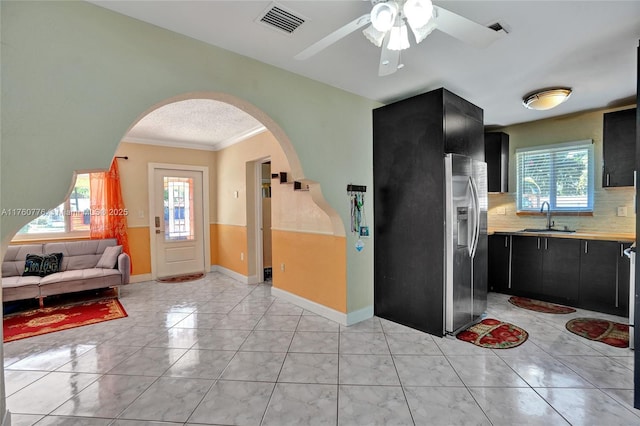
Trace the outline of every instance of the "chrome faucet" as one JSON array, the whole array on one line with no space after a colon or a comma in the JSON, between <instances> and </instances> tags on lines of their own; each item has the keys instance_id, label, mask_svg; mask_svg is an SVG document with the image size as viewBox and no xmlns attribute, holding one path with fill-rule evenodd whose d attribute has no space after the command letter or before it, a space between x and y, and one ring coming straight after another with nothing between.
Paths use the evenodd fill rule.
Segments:
<instances>
[{"instance_id":1,"label":"chrome faucet","mask_svg":"<svg viewBox=\"0 0 640 426\"><path fill-rule=\"evenodd\" d=\"M541 206L540 212L543 212L544 210L545 204L547 207L547 212L546 216L547 220L547 228L545 229L551 229L552 227L551 215L550 204L546 201L544 201Z\"/></svg>"}]
</instances>

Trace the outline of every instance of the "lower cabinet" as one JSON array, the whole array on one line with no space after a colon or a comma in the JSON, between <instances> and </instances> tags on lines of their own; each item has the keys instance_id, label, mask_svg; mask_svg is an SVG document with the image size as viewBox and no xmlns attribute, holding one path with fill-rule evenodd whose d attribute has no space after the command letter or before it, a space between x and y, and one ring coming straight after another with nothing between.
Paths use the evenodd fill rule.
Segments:
<instances>
[{"instance_id":1,"label":"lower cabinet","mask_svg":"<svg viewBox=\"0 0 640 426\"><path fill-rule=\"evenodd\" d=\"M578 302L579 289L580 241L572 239L520 236L513 236L512 255L511 292L517 295L529 297L537 297L544 296L545 300L566 304L574 304Z\"/></svg>"},{"instance_id":2,"label":"lower cabinet","mask_svg":"<svg viewBox=\"0 0 640 426\"><path fill-rule=\"evenodd\" d=\"M541 238L537 237L519 236L513 235L512 240L511 286L511 293L519 296L532 297L542 294L542 253L540 250Z\"/></svg>"},{"instance_id":3,"label":"lower cabinet","mask_svg":"<svg viewBox=\"0 0 640 426\"><path fill-rule=\"evenodd\" d=\"M580 240L573 239L553 238L544 238L543 253L542 293L548 296L550 301L570 305L574 305L578 302L580 285Z\"/></svg>"},{"instance_id":4,"label":"lower cabinet","mask_svg":"<svg viewBox=\"0 0 640 426\"><path fill-rule=\"evenodd\" d=\"M611 241L589 240L512 235L493 235L489 242L489 277L491 290L511 294L538 299L621 316L627 316L629 305L629 260L622 252L631 244Z\"/></svg>"},{"instance_id":5,"label":"lower cabinet","mask_svg":"<svg viewBox=\"0 0 640 426\"><path fill-rule=\"evenodd\" d=\"M581 241L580 272L580 294L579 307L591 310L624 316L628 315L629 279L629 262L624 260L623 250L630 245L622 243L607 241Z\"/></svg>"},{"instance_id":6,"label":"lower cabinet","mask_svg":"<svg viewBox=\"0 0 640 426\"><path fill-rule=\"evenodd\" d=\"M511 235L492 235L488 237L488 287L490 291L499 292L508 292L509 288L509 271L510 263Z\"/></svg>"}]
</instances>

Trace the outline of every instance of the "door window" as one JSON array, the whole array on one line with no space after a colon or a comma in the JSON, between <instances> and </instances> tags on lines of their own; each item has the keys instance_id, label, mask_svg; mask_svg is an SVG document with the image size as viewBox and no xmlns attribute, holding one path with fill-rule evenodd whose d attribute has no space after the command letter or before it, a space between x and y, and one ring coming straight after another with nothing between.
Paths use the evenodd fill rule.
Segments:
<instances>
[{"instance_id":1,"label":"door window","mask_svg":"<svg viewBox=\"0 0 640 426\"><path fill-rule=\"evenodd\" d=\"M193 192L194 186L193 179L184 177L172 177L164 176L164 219L165 241L186 240L195 240L194 204L194 196Z\"/></svg>"}]
</instances>

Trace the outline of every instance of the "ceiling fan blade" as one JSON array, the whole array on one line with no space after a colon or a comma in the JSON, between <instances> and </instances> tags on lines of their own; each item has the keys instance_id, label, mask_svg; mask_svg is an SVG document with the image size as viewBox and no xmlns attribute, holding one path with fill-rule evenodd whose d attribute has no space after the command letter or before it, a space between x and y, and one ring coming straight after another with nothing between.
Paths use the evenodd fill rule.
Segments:
<instances>
[{"instance_id":1,"label":"ceiling fan blade","mask_svg":"<svg viewBox=\"0 0 640 426\"><path fill-rule=\"evenodd\" d=\"M370 23L370 14L366 14L352 21L321 39L296 55L294 59L301 60L305 60L321 51L327 47L345 37L353 32Z\"/></svg>"},{"instance_id":2,"label":"ceiling fan blade","mask_svg":"<svg viewBox=\"0 0 640 426\"><path fill-rule=\"evenodd\" d=\"M437 25L437 29L468 44L472 45L479 48L485 48L506 34L505 30L496 31L490 28L484 26L443 8L434 5L435 12L435 18Z\"/></svg>"},{"instance_id":3,"label":"ceiling fan blade","mask_svg":"<svg viewBox=\"0 0 640 426\"><path fill-rule=\"evenodd\" d=\"M381 55L379 69L379 76L385 76L390 75L394 73L398 70L399 61L400 57L400 50L391 50L387 48L388 43L389 39L389 35L386 35L384 39L383 45L381 51Z\"/></svg>"}]
</instances>

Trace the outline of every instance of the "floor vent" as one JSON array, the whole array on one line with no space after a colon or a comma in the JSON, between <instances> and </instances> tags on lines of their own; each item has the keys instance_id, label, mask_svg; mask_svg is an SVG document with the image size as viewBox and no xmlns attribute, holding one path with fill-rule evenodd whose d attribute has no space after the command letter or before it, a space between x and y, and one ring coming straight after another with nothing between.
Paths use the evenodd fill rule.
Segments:
<instances>
[{"instance_id":1,"label":"floor vent","mask_svg":"<svg viewBox=\"0 0 640 426\"><path fill-rule=\"evenodd\" d=\"M256 21L271 28L275 29L289 35L305 22L305 19L291 11L276 3L272 3L263 14L258 17Z\"/></svg>"}]
</instances>

